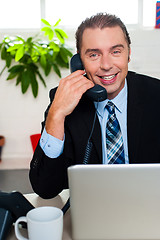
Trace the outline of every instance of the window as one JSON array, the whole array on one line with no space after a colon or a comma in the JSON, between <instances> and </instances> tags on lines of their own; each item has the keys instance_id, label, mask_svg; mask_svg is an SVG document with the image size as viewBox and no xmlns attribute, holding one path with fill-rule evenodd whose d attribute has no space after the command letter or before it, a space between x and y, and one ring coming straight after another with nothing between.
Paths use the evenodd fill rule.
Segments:
<instances>
[{"instance_id":1,"label":"window","mask_svg":"<svg viewBox=\"0 0 160 240\"><path fill-rule=\"evenodd\" d=\"M0 17L0 29L22 28L40 28L41 24L40 20L41 18L40 13L41 15L40 8L40 1L38 0L2 0L0 6L1 10Z\"/></svg>"},{"instance_id":2,"label":"window","mask_svg":"<svg viewBox=\"0 0 160 240\"><path fill-rule=\"evenodd\" d=\"M156 2L158 1L154 0L144 0L143 3L143 26L146 27L153 27L155 26L156 18Z\"/></svg>"},{"instance_id":3,"label":"window","mask_svg":"<svg viewBox=\"0 0 160 240\"><path fill-rule=\"evenodd\" d=\"M138 0L131 1L125 0L116 0L112 1L108 0L100 0L96 1L90 0L82 0L78 3L76 0L59 1L59 5L55 6L55 2L52 0L45 0L46 6L46 19L47 19L51 22L55 22L58 18L62 18L61 24L71 26L71 25L76 26L80 24L85 18L94 14L98 12L105 12L114 14L121 18L126 24L137 24L138 22ZM53 10L55 9L56 11Z\"/></svg>"},{"instance_id":4,"label":"window","mask_svg":"<svg viewBox=\"0 0 160 240\"><path fill-rule=\"evenodd\" d=\"M155 27L156 9L156 0L136 0L132 1L128 0L98 0L97 2L92 0L82 0L78 3L77 1L73 0L63 0L59 1L47 0L2 0L1 3L0 26L0 29L27 28L33 29L41 27L41 18L44 18L50 22L54 24L61 17L61 25L73 28L78 26L85 18L94 14L98 12L106 12L117 15L119 17L120 17L125 24L134 26Z\"/></svg>"}]
</instances>

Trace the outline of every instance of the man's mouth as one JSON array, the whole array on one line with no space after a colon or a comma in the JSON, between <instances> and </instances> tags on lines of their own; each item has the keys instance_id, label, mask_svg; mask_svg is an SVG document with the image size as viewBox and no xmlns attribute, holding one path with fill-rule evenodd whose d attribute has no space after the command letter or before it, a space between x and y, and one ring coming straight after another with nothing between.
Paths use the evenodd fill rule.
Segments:
<instances>
[{"instance_id":1,"label":"man's mouth","mask_svg":"<svg viewBox=\"0 0 160 240\"><path fill-rule=\"evenodd\" d=\"M103 84L109 84L115 81L116 79L116 77L118 73L115 74L107 76L98 76L100 77Z\"/></svg>"},{"instance_id":2,"label":"man's mouth","mask_svg":"<svg viewBox=\"0 0 160 240\"><path fill-rule=\"evenodd\" d=\"M115 75L105 76L101 76L102 79L107 80L111 80L118 74L113 74Z\"/></svg>"}]
</instances>

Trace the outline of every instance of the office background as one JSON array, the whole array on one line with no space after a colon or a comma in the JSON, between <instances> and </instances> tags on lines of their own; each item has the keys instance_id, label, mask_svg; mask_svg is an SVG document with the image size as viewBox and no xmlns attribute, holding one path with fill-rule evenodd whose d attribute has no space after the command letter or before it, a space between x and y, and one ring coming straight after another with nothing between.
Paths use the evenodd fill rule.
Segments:
<instances>
[{"instance_id":1,"label":"office background","mask_svg":"<svg viewBox=\"0 0 160 240\"><path fill-rule=\"evenodd\" d=\"M48 94L50 89L58 85L60 79L53 73L46 77L47 89L40 82L39 87L39 93L36 99L33 96L31 91L27 91L23 96L19 85L17 88L14 80L6 81L8 75L6 70L0 77L0 135L5 135L6 141L2 154L2 160L8 159L12 162L12 159L31 160L33 153L29 135L39 133L41 128L41 121L43 121L43 114L49 102ZM125 8L125 19L122 19L127 26L132 41L131 48L131 61L129 64L129 70L130 70L160 78L160 29L155 29L156 1L150 0L141 0L133 1L129 0L125 1L116 1L121 3L121 8ZM34 36L39 30L41 26L40 18L45 18L54 24L59 14L62 19L62 24L69 37L66 43L72 48L72 52L75 53L75 43L74 36L76 28L81 21L82 13L76 22L72 18L69 22L69 9L78 9L77 3L74 1L67 1L68 5L63 7L63 11L59 1L57 6L52 5L54 1L46 0L35 0L29 1L21 0L21 5L17 13L21 11L21 16L26 13L27 9L25 5L27 3L28 7L34 10L30 15L28 11L26 20L27 24L22 28L20 19L18 28L12 20L11 13L8 13L7 8L1 6L1 12L5 12L7 20L9 17L9 22L3 21L2 15L0 18L0 42L5 35L22 35L23 37ZM120 11L120 6L115 4L113 8L109 11L112 13L123 16L124 12ZM18 0L8 0L8 6L13 12L13 7L17 8ZM69 68L68 70L62 70L62 77L66 76L69 72ZM104 4L102 10L107 12L104 6L110 2L106 0L101 2ZM0 58L0 71L5 64ZM148 2L152 8L146 10L146 2ZM151 20L148 19L148 23L144 21L144 15L147 20L147 13ZM9 7L9 2L10 3L15 1L15 5ZM65 14L63 19L63 12L68 7L66 16ZM85 12L86 16L89 16L93 13L88 11L90 13ZM91 8L92 1L87 1ZM82 1L83 8L85 8L85 2ZM133 18L128 19L130 15L134 15ZM32 19L32 14L37 17L33 18ZM55 9L59 7L59 12ZM150 14L149 10L152 10L152 14ZM49 9L53 10L49 13ZM68 22L64 20L68 18ZM97 8L99 12L101 9ZM89 9L87 5L86 9ZM48 10L48 15L46 14Z\"/></svg>"}]
</instances>

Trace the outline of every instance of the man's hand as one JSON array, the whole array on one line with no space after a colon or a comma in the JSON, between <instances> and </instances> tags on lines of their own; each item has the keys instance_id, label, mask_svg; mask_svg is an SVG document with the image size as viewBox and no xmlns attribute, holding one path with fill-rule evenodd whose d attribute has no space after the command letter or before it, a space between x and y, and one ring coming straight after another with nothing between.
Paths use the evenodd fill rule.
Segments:
<instances>
[{"instance_id":1,"label":"man's hand","mask_svg":"<svg viewBox=\"0 0 160 240\"><path fill-rule=\"evenodd\" d=\"M79 102L82 96L86 91L94 86L94 83L86 78L83 74L86 72L82 70L79 70L62 79L61 80L58 87L58 88L56 92L55 97L50 108L46 122L46 126L45 127L47 132L55 137L61 139L59 140L63 140L64 134L64 125L65 117L71 113L75 108Z\"/></svg>"}]
</instances>

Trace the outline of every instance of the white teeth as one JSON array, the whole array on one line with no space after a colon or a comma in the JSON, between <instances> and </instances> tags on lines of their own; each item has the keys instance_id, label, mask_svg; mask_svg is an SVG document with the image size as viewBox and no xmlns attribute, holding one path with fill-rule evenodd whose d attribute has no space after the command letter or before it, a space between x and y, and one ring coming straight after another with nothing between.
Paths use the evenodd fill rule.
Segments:
<instances>
[{"instance_id":1,"label":"white teeth","mask_svg":"<svg viewBox=\"0 0 160 240\"><path fill-rule=\"evenodd\" d=\"M105 80L110 80L114 78L115 77L115 73L114 75L107 76L101 77Z\"/></svg>"}]
</instances>

